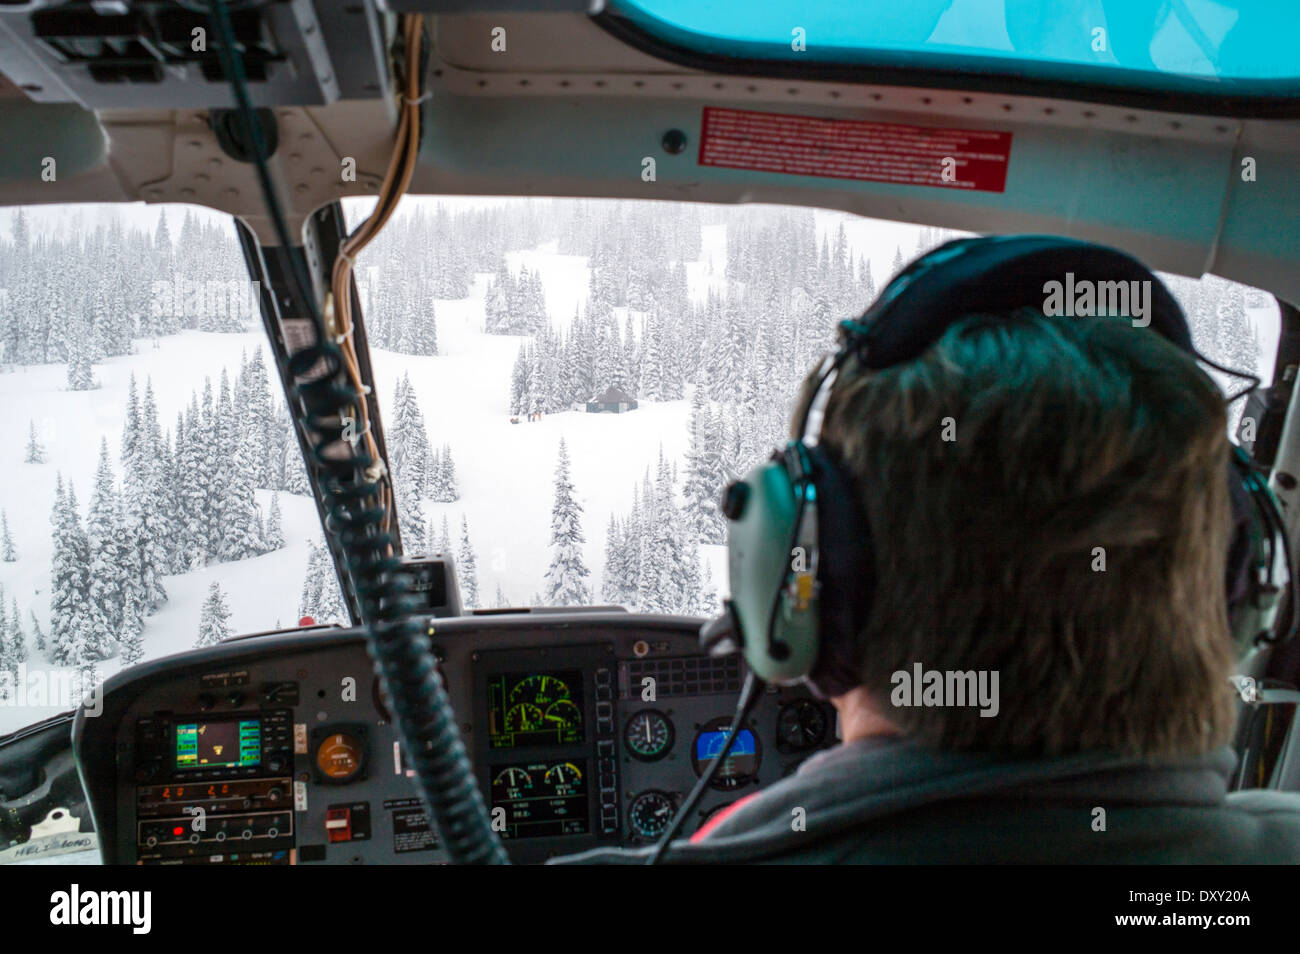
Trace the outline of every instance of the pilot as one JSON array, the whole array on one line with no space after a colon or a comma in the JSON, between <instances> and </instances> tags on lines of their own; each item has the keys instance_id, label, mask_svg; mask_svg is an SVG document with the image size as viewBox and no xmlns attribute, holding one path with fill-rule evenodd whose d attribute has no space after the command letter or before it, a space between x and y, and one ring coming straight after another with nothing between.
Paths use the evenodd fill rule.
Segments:
<instances>
[{"instance_id":1,"label":"pilot","mask_svg":"<svg viewBox=\"0 0 1300 954\"><path fill-rule=\"evenodd\" d=\"M1221 392L1195 361L1183 316L1160 281L1123 253L1081 243L1020 237L953 243L908 266L862 321L845 323L843 349L808 376L794 414L792 449L747 476L748 495L731 493L732 611L752 667L777 672L802 653L803 629L766 633L769 619L792 620L799 605L757 599L748 617L734 552L774 535L748 532L745 520L763 521L765 467L816 486L817 644L809 682L838 710L839 744L806 760L796 773L734 804L662 856L672 862L903 863L1279 863L1300 861L1300 794L1260 790L1228 793L1237 760L1230 745L1237 716L1225 581L1233 527L1225 405ZM1121 315L1060 317L1044 314L1042 279L1068 270L1078 282L1109 277L1155 282L1155 320L1149 327Z\"/></svg>"}]
</instances>

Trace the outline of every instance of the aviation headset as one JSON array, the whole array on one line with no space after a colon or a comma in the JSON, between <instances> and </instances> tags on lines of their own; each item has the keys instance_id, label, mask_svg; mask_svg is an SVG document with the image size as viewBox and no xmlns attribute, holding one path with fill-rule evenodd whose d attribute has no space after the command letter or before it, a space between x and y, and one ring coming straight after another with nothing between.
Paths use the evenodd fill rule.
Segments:
<instances>
[{"instance_id":1,"label":"aviation headset","mask_svg":"<svg viewBox=\"0 0 1300 954\"><path fill-rule=\"evenodd\" d=\"M862 683L854 641L868 617L875 588L872 533L852 483L818 440L824 412L840 368L851 356L865 369L880 370L916 359L956 321L971 314L1005 314L1022 307L1043 308L1045 285L1073 272L1075 282L1150 281L1150 327L1187 353L1233 375L1246 376L1219 366L1195 353L1185 318L1173 295L1145 266L1118 250L1070 239L1030 235L952 240L914 261L890 282L862 318L841 322L839 349L822 362L819 381L794 440L726 489L721 506L727 520L731 595L724 618L705 626L701 641L715 652L741 648L751 669L766 682L806 682L823 698L840 694ZM1275 498L1244 452L1234 447L1229 466L1232 531L1226 584L1233 637L1243 652L1256 642L1271 640L1277 607L1292 570L1287 540ZM1300 625L1300 614L1291 600L1289 633Z\"/></svg>"}]
</instances>

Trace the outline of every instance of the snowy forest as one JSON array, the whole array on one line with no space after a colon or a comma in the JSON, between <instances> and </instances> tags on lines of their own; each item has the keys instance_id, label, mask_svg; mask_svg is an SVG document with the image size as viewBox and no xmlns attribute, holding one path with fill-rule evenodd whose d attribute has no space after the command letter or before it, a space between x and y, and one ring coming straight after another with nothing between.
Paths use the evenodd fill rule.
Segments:
<instances>
[{"instance_id":1,"label":"snowy forest","mask_svg":"<svg viewBox=\"0 0 1300 954\"><path fill-rule=\"evenodd\" d=\"M161 428L151 380L146 379L142 399L131 376L117 460L124 475L119 483L107 440L101 441L95 481L83 527L75 485L57 473L51 567L50 637L38 648L52 664L94 672L97 664L118 654L125 665L143 659L142 635L145 619L168 601L163 577L187 573L215 562L239 561L284 547L278 492L308 493L308 485L282 402L273 405L261 348L243 361L233 382L224 368L215 395L211 379L191 395L188 409L177 416L174 427ZM32 422L27 462L40 463L46 457ZM269 510L264 516L254 497L254 488L273 488Z\"/></svg>"},{"instance_id":2,"label":"snowy forest","mask_svg":"<svg viewBox=\"0 0 1300 954\"><path fill-rule=\"evenodd\" d=\"M720 490L785 439L789 409L802 377L834 341L837 320L860 313L905 262L956 234L801 209L568 200L515 200L470 206L410 200L358 262L359 289L377 376L405 551L453 556L466 607L611 603L646 612L708 614L725 588ZM276 373L264 347L256 305L230 224L202 210L167 207L146 225L140 217L78 226L35 210L13 210L0 237L0 385L21 433L0 484L0 674L43 665L76 670L92 680L147 657L312 618L321 623L347 619ZM1197 348L1224 365L1258 372L1265 305L1256 292L1218 279L1167 279L1189 315ZM626 414L589 413L588 402L611 387L637 402ZM13 687L0 678L0 702Z\"/></svg>"}]
</instances>

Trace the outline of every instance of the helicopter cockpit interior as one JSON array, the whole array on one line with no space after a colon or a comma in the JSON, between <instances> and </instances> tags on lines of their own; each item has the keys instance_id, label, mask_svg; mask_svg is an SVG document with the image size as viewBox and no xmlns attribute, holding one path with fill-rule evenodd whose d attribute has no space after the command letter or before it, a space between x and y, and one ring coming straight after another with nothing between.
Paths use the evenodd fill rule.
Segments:
<instances>
[{"instance_id":1,"label":"helicopter cockpit interior","mask_svg":"<svg viewBox=\"0 0 1300 954\"><path fill-rule=\"evenodd\" d=\"M493 606L466 593L474 568L393 475L411 464L404 412L381 382L411 354L440 354L417 342L422 304L397 333L387 286L427 306L470 369L462 311L445 301L499 293L510 230L554 227L554 254L596 279L650 256L660 279L641 310L625 276L617 307L651 314L640 339L671 342L671 360L686 366L725 345L677 316L665 317L676 280L696 308L707 304L726 270L752 264L753 273L801 255L805 212L812 265L841 256L822 217L925 228L931 247L957 235L1053 235L1115 249L1189 284L1207 276L1238 295L1263 365L1246 370L1256 386L1234 407L1234 438L1266 518L1236 683L1241 723L1233 788L1300 792L1300 613L1293 607L1289 554L1300 535L1300 14L1277 3L929 1L857 10L834 4L687 3L674 0L0 0L0 206L39 209L91 204L197 207L193 237L219 218L254 296L264 375L283 392L287 454L301 461L298 573L310 531L324 576L338 579L338 625L312 615L113 668L70 709L0 735L0 859L199 866L541 862L621 849L639 862L673 860L673 837L687 839L834 746L842 731L835 705L798 678L759 678L736 632L759 611L717 603L657 602L644 594L689 572L680 554L657 581L601 592L594 579L565 597ZM550 495L557 438L672 411L678 430L659 441L659 483L636 489L648 509L693 453L684 427L688 392L643 383L660 345L639 352L642 387L605 375L547 407L521 399L563 343L537 325L510 325L498 392L512 385L510 408L495 409L506 438L547 436L545 462L520 445L491 466L536 468L527 478ZM394 252L393 236L421 196L468 203L489 252L437 238ZM769 257L697 251L729 207L780 208ZM760 347L805 356L833 347L807 330L855 316L784 288L778 340ZM0 584L28 605L36 631L71 626L54 618L62 611L57 543L51 571L0 563ZM636 203L665 253L626 241L598 263L590 235L606 234L616 214L590 199ZM7 519L47 536L54 474L16 478L46 484L37 505L19 483L3 483ZM2 237L11 287L58 235L17 239L16 212ZM461 391L424 408L430 432L480 399L466 370ZM210 591L201 561L165 578L195 611ZM489 466L458 462L503 513L522 505L489 475ZM107 421L57 438L90 446L119 433L117 403ZM28 366L5 331L3 367L17 396ZM612 429L582 438L611 457L632 453ZM780 363L783 415L807 364ZM140 622L146 634L195 621L164 609ZM525 197L542 197L526 222L491 217ZM568 554L562 508L536 522ZM32 361L77 376L73 347ZM726 384L692 377L692 393L730 388L747 395L748 373ZM499 314L527 306L527 267ZM6 294L4 315L17 327L26 293ZM438 271L464 270L471 283L454 295ZM249 458L241 437L232 464L217 472L229 482ZM167 373L199 392L179 352ZM512 519L501 517L501 561L511 560ZM604 523L588 521L585 542L599 550ZM438 451L429 473L445 474L452 450ZM28 420L16 418L15 474ZM192 433L183 399L173 434ZM234 430L242 377L226 407ZM149 366L160 383L172 352Z\"/></svg>"}]
</instances>

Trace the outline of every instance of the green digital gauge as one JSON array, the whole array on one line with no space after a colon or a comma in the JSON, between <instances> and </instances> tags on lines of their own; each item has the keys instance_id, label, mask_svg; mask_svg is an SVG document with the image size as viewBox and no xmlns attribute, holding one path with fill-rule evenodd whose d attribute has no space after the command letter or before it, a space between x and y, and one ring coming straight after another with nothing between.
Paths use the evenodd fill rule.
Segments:
<instances>
[{"instance_id":1,"label":"green digital gauge","mask_svg":"<svg viewBox=\"0 0 1300 954\"><path fill-rule=\"evenodd\" d=\"M582 690L583 674L579 671L502 674L489 679L487 689L489 708L489 737L492 748L514 748L547 744L558 745L581 743L584 739L583 701Z\"/></svg>"}]
</instances>

